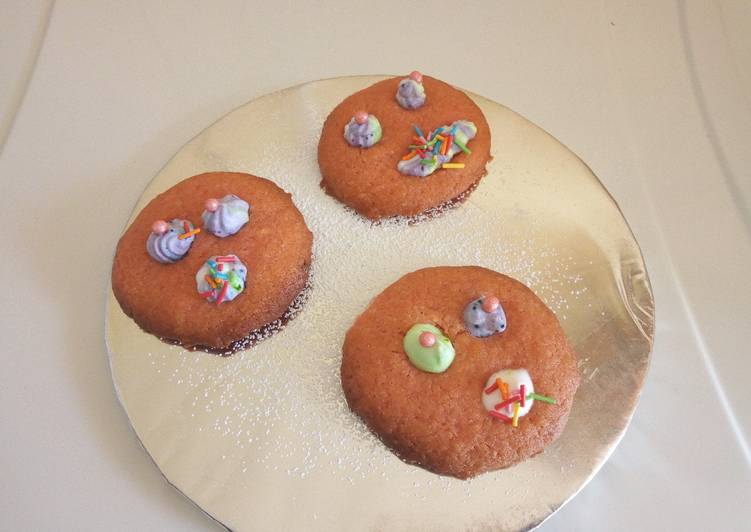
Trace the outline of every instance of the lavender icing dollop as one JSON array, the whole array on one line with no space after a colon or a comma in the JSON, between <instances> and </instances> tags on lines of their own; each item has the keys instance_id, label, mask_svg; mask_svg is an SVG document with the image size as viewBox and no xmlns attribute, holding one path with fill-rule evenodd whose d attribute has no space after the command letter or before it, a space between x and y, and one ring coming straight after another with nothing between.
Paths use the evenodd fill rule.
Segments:
<instances>
[{"instance_id":1,"label":"lavender icing dollop","mask_svg":"<svg viewBox=\"0 0 751 532\"><path fill-rule=\"evenodd\" d=\"M351 146L356 147L369 148L381 140L382 134L382 129L379 120L373 114L368 114L366 120L361 124L357 123L356 117L353 117L344 129L344 136L346 140Z\"/></svg>"},{"instance_id":2,"label":"lavender icing dollop","mask_svg":"<svg viewBox=\"0 0 751 532\"><path fill-rule=\"evenodd\" d=\"M194 229L193 224L186 220L178 219L173 219L168 225L168 229L163 233L160 234L152 231L147 240L146 247L147 251L152 258L158 262L168 264L176 262L184 257L188 252L195 238L193 235L186 238L181 239L180 236L185 233L184 224L188 224L188 232Z\"/></svg>"},{"instance_id":3,"label":"lavender icing dollop","mask_svg":"<svg viewBox=\"0 0 751 532\"><path fill-rule=\"evenodd\" d=\"M426 102L426 95L425 90L422 84L411 78L405 78L400 81L396 95L396 98L401 107L408 109L415 109L421 107Z\"/></svg>"},{"instance_id":4,"label":"lavender icing dollop","mask_svg":"<svg viewBox=\"0 0 751 532\"><path fill-rule=\"evenodd\" d=\"M463 315L465 326L468 332L473 336L482 338L491 336L491 335L504 332L507 324L505 312L500 302L496 309L490 312L483 309L483 298L479 298L470 302L465 308Z\"/></svg>"},{"instance_id":5,"label":"lavender icing dollop","mask_svg":"<svg viewBox=\"0 0 751 532\"><path fill-rule=\"evenodd\" d=\"M223 238L237 233L249 220L249 211L250 207L249 203L233 194L229 194L218 200L218 208L213 212L205 209L202 214L202 218L205 229L217 236Z\"/></svg>"}]
</instances>

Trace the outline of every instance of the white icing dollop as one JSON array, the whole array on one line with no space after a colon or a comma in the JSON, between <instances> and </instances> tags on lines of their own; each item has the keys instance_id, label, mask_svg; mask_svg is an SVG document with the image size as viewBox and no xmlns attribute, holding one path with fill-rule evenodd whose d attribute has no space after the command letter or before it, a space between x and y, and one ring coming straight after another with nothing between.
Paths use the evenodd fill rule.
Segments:
<instances>
[{"instance_id":1,"label":"white icing dollop","mask_svg":"<svg viewBox=\"0 0 751 532\"><path fill-rule=\"evenodd\" d=\"M486 385L481 392L483 405L487 411L495 410L495 406L503 401L501 391L496 389L491 394L485 393L485 390L493 385L498 377L507 384L509 395L513 395L519 392L520 385L525 384L525 391L527 395L534 392L533 384L530 376L526 369L505 369L492 374L488 379ZM523 407L520 404L519 413L519 418L525 415L530 411L535 399L527 398ZM502 414L509 416L513 415L513 404L498 411Z\"/></svg>"}]
</instances>

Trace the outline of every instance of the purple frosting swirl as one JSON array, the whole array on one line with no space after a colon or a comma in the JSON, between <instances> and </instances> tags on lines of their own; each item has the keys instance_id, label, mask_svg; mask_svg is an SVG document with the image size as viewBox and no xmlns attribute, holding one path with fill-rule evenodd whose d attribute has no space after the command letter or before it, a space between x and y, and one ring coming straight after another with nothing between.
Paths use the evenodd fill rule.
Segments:
<instances>
[{"instance_id":1,"label":"purple frosting swirl","mask_svg":"<svg viewBox=\"0 0 751 532\"><path fill-rule=\"evenodd\" d=\"M193 231L193 226L189 221L180 219L173 219L169 224L167 231L162 234L151 232L148 238L146 245L147 251L152 258L158 262L168 264L173 263L183 258L189 250L195 238L193 235L183 239L178 238L184 233L184 223L188 223L189 231Z\"/></svg>"}]
</instances>

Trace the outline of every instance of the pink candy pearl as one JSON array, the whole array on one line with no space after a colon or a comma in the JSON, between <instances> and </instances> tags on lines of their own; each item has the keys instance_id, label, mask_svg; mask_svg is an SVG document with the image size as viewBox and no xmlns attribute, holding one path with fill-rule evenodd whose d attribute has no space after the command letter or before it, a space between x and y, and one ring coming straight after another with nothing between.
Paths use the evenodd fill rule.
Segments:
<instances>
[{"instance_id":1,"label":"pink candy pearl","mask_svg":"<svg viewBox=\"0 0 751 532\"><path fill-rule=\"evenodd\" d=\"M166 222L162 220L158 220L153 223L152 228L153 233L161 235L162 234L166 233L169 227L167 223L168 222Z\"/></svg>"},{"instance_id":2,"label":"pink candy pearl","mask_svg":"<svg viewBox=\"0 0 751 532\"><path fill-rule=\"evenodd\" d=\"M498 309L500 302L498 298L493 296L483 298L482 309L487 313L491 313Z\"/></svg>"},{"instance_id":3,"label":"pink candy pearl","mask_svg":"<svg viewBox=\"0 0 751 532\"><path fill-rule=\"evenodd\" d=\"M426 347L432 347L436 342L436 337L433 333L425 331L421 333L419 337L419 341L421 346Z\"/></svg>"},{"instance_id":4,"label":"pink candy pearl","mask_svg":"<svg viewBox=\"0 0 751 532\"><path fill-rule=\"evenodd\" d=\"M422 83L422 78L423 78L422 74L418 71L412 71L409 75L409 77L413 80L418 83Z\"/></svg>"},{"instance_id":5,"label":"pink candy pearl","mask_svg":"<svg viewBox=\"0 0 751 532\"><path fill-rule=\"evenodd\" d=\"M368 113L364 111L359 111L354 114L355 121L356 123L361 125L365 123L368 119Z\"/></svg>"},{"instance_id":6,"label":"pink candy pearl","mask_svg":"<svg viewBox=\"0 0 751 532\"><path fill-rule=\"evenodd\" d=\"M218 209L219 205L219 201L215 198L211 198L206 200L205 205L206 210L210 212L214 212Z\"/></svg>"}]
</instances>

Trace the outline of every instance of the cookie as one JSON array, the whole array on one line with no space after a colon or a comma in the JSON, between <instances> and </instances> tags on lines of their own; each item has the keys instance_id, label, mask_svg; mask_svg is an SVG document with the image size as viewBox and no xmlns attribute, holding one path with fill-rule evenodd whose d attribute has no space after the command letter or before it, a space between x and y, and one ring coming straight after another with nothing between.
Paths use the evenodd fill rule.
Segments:
<instances>
[{"instance_id":1,"label":"cookie","mask_svg":"<svg viewBox=\"0 0 751 532\"><path fill-rule=\"evenodd\" d=\"M387 446L406 462L418 465L436 473L465 479L484 472L509 467L540 452L561 434L568 417L579 381L575 355L554 313L527 287L512 278L481 267L433 267L409 273L384 290L355 321L345 337L340 378L348 405ZM469 334L476 327L480 336Z\"/></svg>"},{"instance_id":2,"label":"cookie","mask_svg":"<svg viewBox=\"0 0 751 532\"><path fill-rule=\"evenodd\" d=\"M122 236L117 246L112 272L112 289L124 312L144 330L166 340L191 348L199 347L219 351L229 351L249 344L244 339L262 336L290 315L289 309L304 290L308 280L312 249L312 234L289 194L267 179L243 173L215 172L190 177L157 196L141 211Z\"/></svg>"},{"instance_id":3,"label":"cookie","mask_svg":"<svg viewBox=\"0 0 751 532\"><path fill-rule=\"evenodd\" d=\"M463 92L439 80L424 75L421 80L425 95L424 102L416 108L403 108L396 96L401 89L402 78L387 79L353 94L337 105L325 121L318 147L318 160L322 178L321 185L327 193L372 221L398 216L413 217L456 202L466 197L486 173L486 164L490 159L491 132L485 117L477 105ZM465 152L452 143L456 153L447 164L463 167L433 169L430 164L421 166L424 157L410 154L417 152L408 146L415 145L418 134L415 126L425 135L443 126L446 134L457 121L471 122L475 127L474 138L465 146L471 154ZM432 171L429 176L419 177L428 171ZM414 104L409 99L404 105ZM441 156L440 148L435 155ZM428 153L426 159L434 157Z\"/></svg>"}]
</instances>

